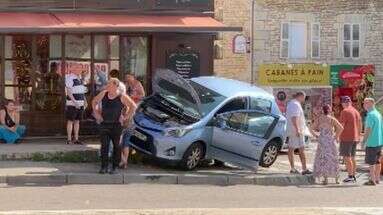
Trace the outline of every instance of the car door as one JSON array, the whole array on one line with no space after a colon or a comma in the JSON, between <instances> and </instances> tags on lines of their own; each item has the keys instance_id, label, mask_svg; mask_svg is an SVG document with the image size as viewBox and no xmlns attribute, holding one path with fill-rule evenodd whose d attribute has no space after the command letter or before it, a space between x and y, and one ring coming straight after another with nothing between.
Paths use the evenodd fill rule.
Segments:
<instances>
[{"instance_id":1,"label":"car door","mask_svg":"<svg viewBox=\"0 0 383 215\"><path fill-rule=\"evenodd\" d=\"M257 169L262 151L268 140L274 128L278 121L278 117L265 112L251 111L237 111L218 116L213 130L211 149L212 158L233 164L245 168L249 168L253 170Z\"/></svg>"}]
</instances>

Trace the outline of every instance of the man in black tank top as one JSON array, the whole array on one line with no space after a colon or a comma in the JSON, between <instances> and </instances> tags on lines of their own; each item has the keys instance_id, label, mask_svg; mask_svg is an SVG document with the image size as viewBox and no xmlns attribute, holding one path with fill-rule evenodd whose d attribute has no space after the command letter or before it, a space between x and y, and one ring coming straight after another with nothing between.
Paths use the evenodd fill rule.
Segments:
<instances>
[{"instance_id":1,"label":"man in black tank top","mask_svg":"<svg viewBox=\"0 0 383 215\"><path fill-rule=\"evenodd\" d=\"M109 144L111 139L113 146L113 162L112 167L109 171L110 174L114 174L119 164L121 157L120 139L122 131L121 117L131 118L135 111L136 107L135 103L126 95L120 93L119 89L120 81L114 78L111 78L108 83L105 90L101 92L93 99L92 104L94 115L98 123L100 123L101 153L101 166L100 173L104 174L108 172L108 164Z\"/></svg>"}]
</instances>

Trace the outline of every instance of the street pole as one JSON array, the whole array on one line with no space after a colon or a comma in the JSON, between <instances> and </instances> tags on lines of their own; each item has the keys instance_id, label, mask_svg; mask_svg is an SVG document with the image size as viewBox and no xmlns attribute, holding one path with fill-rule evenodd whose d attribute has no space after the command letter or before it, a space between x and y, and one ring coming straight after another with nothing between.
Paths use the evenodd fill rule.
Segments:
<instances>
[{"instance_id":1,"label":"street pole","mask_svg":"<svg viewBox=\"0 0 383 215\"><path fill-rule=\"evenodd\" d=\"M253 86L255 81L254 72L254 62L255 58L254 53L254 21L255 1L257 0L251 0L251 4L250 15L251 19L250 34L250 51L251 55L250 60L250 65L251 79L251 83Z\"/></svg>"}]
</instances>

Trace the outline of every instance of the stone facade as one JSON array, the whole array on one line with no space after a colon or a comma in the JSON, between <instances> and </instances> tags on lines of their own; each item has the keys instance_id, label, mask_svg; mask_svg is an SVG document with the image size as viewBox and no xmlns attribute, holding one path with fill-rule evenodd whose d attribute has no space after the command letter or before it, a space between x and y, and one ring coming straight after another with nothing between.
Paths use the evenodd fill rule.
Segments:
<instances>
[{"instance_id":1,"label":"stone facade","mask_svg":"<svg viewBox=\"0 0 383 215\"><path fill-rule=\"evenodd\" d=\"M224 23L225 25L230 26L242 27L244 32L228 32L220 33L218 40L217 39L216 44L223 48L221 48L223 59L215 60L214 65L214 71L215 75L229 78L233 78L245 81L249 81L251 79L250 68L250 53L242 54L234 54L232 50L232 46L233 38L238 34L242 34L249 38L250 34L250 0L215 0L215 10L216 18Z\"/></svg>"},{"instance_id":2,"label":"stone facade","mask_svg":"<svg viewBox=\"0 0 383 215\"><path fill-rule=\"evenodd\" d=\"M376 81L375 90L377 95L383 95L383 2L379 0L317 0L313 1L301 0L256 0L255 12L254 19L255 35L253 39L255 60L254 69L256 74L260 64L269 63L307 63L330 64L371 64L375 65L376 71ZM307 24L307 39L306 44L307 50L307 57L302 59L291 59L281 58L280 50L281 46L281 24L284 22L298 22ZM234 33L227 33L224 37L224 60L216 60L216 70L217 74L249 81L250 70L248 65L249 55L243 56L231 55L229 42L230 43ZM217 1L216 8L223 7L224 13L223 22L228 25L239 25L244 27L244 34L248 35L250 19L250 1L238 0L228 0L224 1ZM346 23L355 23L360 24L360 57L356 58L343 58L343 25ZM320 58L311 58L311 23L320 23Z\"/></svg>"}]
</instances>

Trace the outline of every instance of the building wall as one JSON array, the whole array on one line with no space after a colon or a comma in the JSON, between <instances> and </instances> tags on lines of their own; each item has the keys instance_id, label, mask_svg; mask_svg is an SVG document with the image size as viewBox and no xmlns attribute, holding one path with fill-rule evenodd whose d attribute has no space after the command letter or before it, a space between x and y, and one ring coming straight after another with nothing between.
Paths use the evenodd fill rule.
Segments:
<instances>
[{"instance_id":1,"label":"building wall","mask_svg":"<svg viewBox=\"0 0 383 215\"><path fill-rule=\"evenodd\" d=\"M232 26L243 27L243 32L230 32L220 33L223 39L216 41L216 44L220 45L222 51L223 59L215 60L214 65L214 69L215 75L220 76L231 78L239 79L245 81L250 81L251 74L250 73L250 54L233 54L232 49L232 41L235 35L243 33L245 36L250 37L250 0L215 0L215 10L216 18L221 21L228 26Z\"/></svg>"},{"instance_id":2,"label":"building wall","mask_svg":"<svg viewBox=\"0 0 383 215\"><path fill-rule=\"evenodd\" d=\"M305 0L256 0L254 25L255 29L254 44L255 63L254 67L256 74L260 64L269 63L308 63L331 64L374 64L377 72L375 89L377 96L383 95L383 2L378 0L363 1L359 0L332 0L334 1L322 0L309 1ZM280 47L281 23L288 21L307 22L307 58L303 59L284 59L280 57ZM235 33L226 33L224 37L224 60L216 60L216 74L230 77L235 77L240 79L249 81L249 72L242 72L244 69L249 70L248 65L249 55L245 56L238 56L230 53L230 45L232 37ZM245 34L248 34L249 26L249 15L250 1L239 0L233 1L229 0L223 1L216 0L216 12L220 6L224 8L223 22L228 25L236 25L240 24L244 26ZM360 57L356 59L347 59L342 56L342 36L344 23L361 23L361 34ZM321 30L320 58L316 59L311 59L310 34L310 27L313 22L320 22Z\"/></svg>"}]
</instances>

